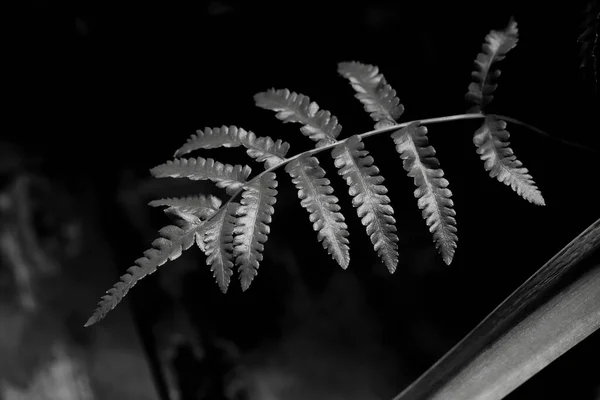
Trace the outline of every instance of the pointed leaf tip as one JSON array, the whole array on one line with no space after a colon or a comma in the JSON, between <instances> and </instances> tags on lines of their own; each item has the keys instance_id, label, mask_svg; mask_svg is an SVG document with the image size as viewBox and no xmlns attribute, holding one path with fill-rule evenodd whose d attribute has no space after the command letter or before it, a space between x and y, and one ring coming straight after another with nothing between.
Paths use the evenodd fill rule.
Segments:
<instances>
[{"instance_id":1,"label":"pointed leaf tip","mask_svg":"<svg viewBox=\"0 0 600 400\"><path fill-rule=\"evenodd\" d=\"M166 226L159 231L160 237L152 242L152 248L144 252L144 256L135 261L135 265L129 268L125 274L121 276L119 281L113 285L100 300L91 318L86 323L87 327L101 320L113 309L117 306L132 287L140 280L154 272L168 261L178 258L184 251L188 249L194 244L196 235L203 225L195 224L189 224L182 228L174 225Z\"/></svg>"},{"instance_id":2,"label":"pointed leaf tip","mask_svg":"<svg viewBox=\"0 0 600 400\"><path fill-rule=\"evenodd\" d=\"M452 263L453 259L453 254L448 254L443 257L443 262L444 260L445 264L449 266Z\"/></svg>"},{"instance_id":3,"label":"pointed leaf tip","mask_svg":"<svg viewBox=\"0 0 600 400\"><path fill-rule=\"evenodd\" d=\"M241 282L241 288L243 292L247 291L251 285L252 280L248 279L242 279Z\"/></svg>"}]
</instances>

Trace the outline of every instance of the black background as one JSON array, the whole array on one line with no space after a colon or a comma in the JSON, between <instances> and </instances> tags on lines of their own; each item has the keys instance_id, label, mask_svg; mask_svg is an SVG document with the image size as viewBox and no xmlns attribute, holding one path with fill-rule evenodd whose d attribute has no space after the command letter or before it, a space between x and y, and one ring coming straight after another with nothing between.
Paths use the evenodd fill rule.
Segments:
<instances>
[{"instance_id":1,"label":"black background","mask_svg":"<svg viewBox=\"0 0 600 400\"><path fill-rule=\"evenodd\" d=\"M429 126L429 136L450 184L457 213L459 244L454 262L447 268L437 256L412 194L413 188L388 137L375 137L365 141L389 188L399 231L401 261L397 272L390 277L377 259L352 208L346 189L325 152L319 158L332 181L351 230L351 262L348 273L357 276L369 305L383 325L386 339L405 362L406 381L397 382L397 392L422 372L558 250L600 215L597 196L599 143L598 101L593 82L579 67L578 42L585 2L429 2L373 1L361 3L312 1L295 2L239 1L156 2L83 0L67 13L46 1L33 2L12 22L8 45L15 55L4 59L10 70L5 76L9 96L5 138L39 157L46 171L73 186L94 187L107 229L125 269L149 244L133 237L114 201L125 169L145 178L148 169L169 159L173 153L197 128L234 125L292 143L290 155L314 146L291 124L283 125L269 112L253 106L253 94L271 88L285 88L305 94L338 117L343 126L342 137L371 130L372 123L346 81L336 73L337 62L355 60L379 66L407 109L401 121L463 113L467 106L464 100L474 60L488 31L505 27L511 15L519 22L520 42L501 65L502 76L490 111L520 119L547 131L552 139L510 124L512 149L532 174L546 201L547 207L532 206L507 187L486 175L471 140L479 121L456 122ZM190 296L190 303L209 300L216 316L225 308L230 316L211 318L216 330L264 324L247 347L265 337L277 337L275 317L286 313L271 296L278 276L266 263L249 292L242 295L234 279L227 299L220 295L206 266L191 285L211 294ZM272 239L291 247L310 290L320 292L338 268L317 242L291 184L281 171L278 201L272 227ZM585 362L593 363L592 350L598 351L598 333L513 393L509 398L591 398L593 378ZM428 353L411 350L411 338L402 328L412 320L425 319L445 341ZM249 163L241 151L215 152L209 156L228 163ZM74 31L64 30L65 14L76 19ZM582 150L555 140L566 139L597 151ZM245 301L257 305L251 314L239 306ZM269 241L265 249L276 259L278 249ZM156 211L157 228L169 222ZM132 294L148 292L139 285Z\"/></svg>"}]
</instances>

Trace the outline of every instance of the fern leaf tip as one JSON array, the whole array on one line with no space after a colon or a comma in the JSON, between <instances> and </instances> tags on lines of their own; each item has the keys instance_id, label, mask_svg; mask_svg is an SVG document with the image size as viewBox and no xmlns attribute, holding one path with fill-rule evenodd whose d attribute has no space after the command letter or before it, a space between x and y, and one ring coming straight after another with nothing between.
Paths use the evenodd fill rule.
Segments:
<instances>
[{"instance_id":1,"label":"fern leaf tip","mask_svg":"<svg viewBox=\"0 0 600 400\"><path fill-rule=\"evenodd\" d=\"M243 292L245 292L249 289L251 285L252 279L247 279L247 278L245 279L241 279L241 288Z\"/></svg>"},{"instance_id":2,"label":"fern leaf tip","mask_svg":"<svg viewBox=\"0 0 600 400\"><path fill-rule=\"evenodd\" d=\"M397 268L398 262L397 256L395 259L388 259L384 260L384 264L385 264L390 274L394 274Z\"/></svg>"},{"instance_id":3,"label":"fern leaf tip","mask_svg":"<svg viewBox=\"0 0 600 400\"><path fill-rule=\"evenodd\" d=\"M529 197L528 200L532 203L539 206L546 206L545 200L539 191L538 192Z\"/></svg>"},{"instance_id":4,"label":"fern leaf tip","mask_svg":"<svg viewBox=\"0 0 600 400\"><path fill-rule=\"evenodd\" d=\"M337 260L341 268L345 270L348 268L349 264L349 259L345 259L343 260Z\"/></svg>"},{"instance_id":5,"label":"fern leaf tip","mask_svg":"<svg viewBox=\"0 0 600 400\"><path fill-rule=\"evenodd\" d=\"M442 258L445 264L448 266L452 263L454 256L454 250L443 255Z\"/></svg>"}]
</instances>

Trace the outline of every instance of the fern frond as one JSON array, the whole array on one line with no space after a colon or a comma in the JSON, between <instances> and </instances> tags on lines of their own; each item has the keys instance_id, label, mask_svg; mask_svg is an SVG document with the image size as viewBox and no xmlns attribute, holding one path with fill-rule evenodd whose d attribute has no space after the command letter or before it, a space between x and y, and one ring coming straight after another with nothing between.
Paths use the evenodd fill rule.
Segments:
<instances>
[{"instance_id":1,"label":"fern frond","mask_svg":"<svg viewBox=\"0 0 600 400\"><path fill-rule=\"evenodd\" d=\"M496 89L498 85L493 82L500 76L501 71L497 69L492 71L493 64L504 59L507 53L518 44L518 34L517 23L511 18L507 27L502 31L491 31L485 38L486 42L482 47L482 52L478 54L475 62L477 70L472 72L472 76L475 80L469 86L468 91L465 98L474 104L469 111L474 113L481 112L493 100L493 93Z\"/></svg>"},{"instance_id":2,"label":"fern frond","mask_svg":"<svg viewBox=\"0 0 600 400\"><path fill-rule=\"evenodd\" d=\"M433 147L428 145L427 128L415 122L391 135L396 145L396 149L403 161L403 165L409 176L414 178L416 188L414 194L418 201L418 205L433 237L437 248L445 263L449 265L453 258L457 244L455 212L453 208L452 194L448 187L448 181L443 177L444 173L440 166Z\"/></svg>"},{"instance_id":3,"label":"fern frond","mask_svg":"<svg viewBox=\"0 0 600 400\"><path fill-rule=\"evenodd\" d=\"M160 237L152 242L152 248L144 252L144 256L136 260L134 266L130 267L127 271L113 287L107 291L102 298L93 314L88 320L85 325L87 327L99 321L105 317L107 313L113 309L136 283L144 277L153 273L160 266L169 260L177 259L183 252L193 245L196 236L203 227L203 224L191 224L184 228L170 225L163 228L159 231Z\"/></svg>"},{"instance_id":4,"label":"fern frond","mask_svg":"<svg viewBox=\"0 0 600 400\"><path fill-rule=\"evenodd\" d=\"M233 271L232 269L233 265L233 235L236 219L235 215L240 206L238 203L232 202L218 211L218 215L216 216L208 223L203 235L204 251L207 257L206 264L211 266L211 270L216 281L222 292L226 293Z\"/></svg>"},{"instance_id":5,"label":"fern frond","mask_svg":"<svg viewBox=\"0 0 600 400\"><path fill-rule=\"evenodd\" d=\"M515 192L532 203L539 205L545 205L545 202L541 194L527 169L523 167L521 162L517 160L508 142L510 135L505 129L507 125L505 121L495 119L494 117L488 116L481 127L474 133L473 142L477 147L477 151L484 163L484 167L491 177L495 177L500 181L511 187Z\"/></svg>"},{"instance_id":6,"label":"fern frond","mask_svg":"<svg viewBox=\"0 0 600 400\"><path fill-rule=\"evenodd\" d=\"M311 102L308 96L291 92L287 89L282 89L278 90L272 89L265 92L258 93L254 97L256 105L259 107L277 112L276 117L285 123L290 122L297 122L304 125L301 129L302 133L317 142L316 147L321 147L335 142L342 128L335 116L332 116L330 112L325 110L319 110L319 106L315 102Z\"/></svg>"},{"instance_id":7,"label":"fern frond","mask_svg":"<svg viewBox=\"0 0 600 400\"><path fill-rule=\"evenodd\" d=\"M258 180L246 186L242 196L241 205L236 212L238 216L234 230L234 247L233 254L240 276L242 290L247 290L257 272L259 265L263 258L262 253L270 230L269 225L272 219L277 192L277 184L275 172L268 172Z\"/></svg>"},{"instance_id":8,"label":"fern frond","mask_svg":"<svg viewBox=\"0 0 600 400\"><path fill-rule=\"evenodd\" d=\"M223 164L210 158L206 159L198 157L195 159L176 159L167 161L166 163L153 168L150 171L152 175L158 178L172 177L173 178L187 178L193 180L210 180L216 182L217 187L224 188L228 194L232 195L245 184L251 170L249 166Z\"/></svg>"},{"instance_id":9,"label":"fern frond","mask_svg":"<svg viewBox=\"0 0 600 400\"><path fill-rule=\"evenodd\" d=\"M338 64L338 71L341 75L350 80L350 83L356 92L355 97L363 103L365 109L371 116L376 123L375 129L379 129L396 124L396 120L402 115L404 108L399 99L396 95L396 91L387 83L383 74L380 74L377 66L367 65L357 62L343 62Z\"/></svg>"},{"instance_id":10,"label":"fern frond","mask_svg":"<svg viewBox=\"0 0 600 400\"><path fill-rule=\"evenodd\" d=\"M347 236L349 235L344 217L339 211L338 199L333 194L333 189L325 175L325 170L319 166L318 158L305 155L294 160L286 166L286 170L291 177L293 182L298 190L298 196L301 200L301 204L309 213L309 218L313 225L313 229L318 232L318 240L343 269L346 269L349 263L349 249Z\"/></svg>"},{"instance_id":11,"label":"fern frond","mask_svg":"<svg viewBox=\"0 0 600 400\"><path fill-rule=\"evenodd\" d=\"M264 162L267 169L283 161L289 149L289 144L280 140L274 141L269 137L258 137L252 132L233 126L228 127L223 126L220 128L206 128L202 131L198 130L196 134L192 134L185 144L175 152L175 157L180 157L193 151L200 149L210 149L220 147L237 147L241 145L247 148L248 155L260 162Z\"/></svg>"},{"instance_id":12,"label":"fern frond","mask_svg":"<svg viewBox=\"0 0 600 400\"><path fill-rule=\"evenodd\" d=\"M398 262L398 238L396 234L395 220L393 216L393 208L389 205L390 199L386 196L387 188L382 185L384 179L379 173L379 169L373 164L374 160L364 148L364 144L359 135L354 135L332 150L332 155L339 174L345 179L349 187L349 194L353 197L352 202L362 223L365 227L376 252L392 274L395 270Z\"/></svg>"}]
</instances>

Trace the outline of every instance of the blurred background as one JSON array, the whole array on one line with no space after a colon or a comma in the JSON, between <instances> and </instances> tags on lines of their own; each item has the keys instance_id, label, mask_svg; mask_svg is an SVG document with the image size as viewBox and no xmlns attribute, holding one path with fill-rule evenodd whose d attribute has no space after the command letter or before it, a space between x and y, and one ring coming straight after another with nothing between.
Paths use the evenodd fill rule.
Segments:
<instances>
[{"instance_id":1,"label":"blurred background","mask_svg":"<svg viewBox=\"0 0 600 400\"><path fill-rule=\"evenodd\" d=\"M539 267L600 216L597 193L599 151L598 88L591 59L581 55L578 40L589 4L597 16L598 2L451 2L373 1L365 2L183 1L161 2L81 0L68 11L48 0L21 2L8 25L4 58L4 127L0 141L0 399L17 399L246 399L250 400L341 399L390 399L425 371ZM459 239L455 260L448 268L438 256L413 195L414 183L406 174L388 136L368 138L365 143L386 181L398 226L400 265L392 276L378 259L353 209L347 190L326 152L318 156L337 193L350 230L351 264L343 272L321 247L289 178L279 169L278 200L259 275L244 294L235 278L226 296L218 290L203 254L195 247L144 280L98 325L82 328L101 296L140 255L170 220L158 209L147 207L148 200L194 193L226 195L208 183L151 178L148 169L167 161L196 129L233 125L291 143L290 156L314 146L293 124L282 124L273 113L254 107L253 94L272 88L286 88L306 95L339 118L343 138L370 130L373 124L347 82L337 74L337 62L354 60L378 66L407 108L401 121L464 113L472 63L490 29L503 29L513 15L519 25L520 43L501 64L502 76L490 111L520 119L549 132L549 138L509 123L512 149L532 174L546 201L545 208L530 204L485 172L471 139L481 120L429 125L429 137L453 190ZM510 395L508 399L600 399L597 363L600 341L598 331ZM258 171L240 148L196 154L232 164L248 164Z\"/></svg>"}]
</instances>

